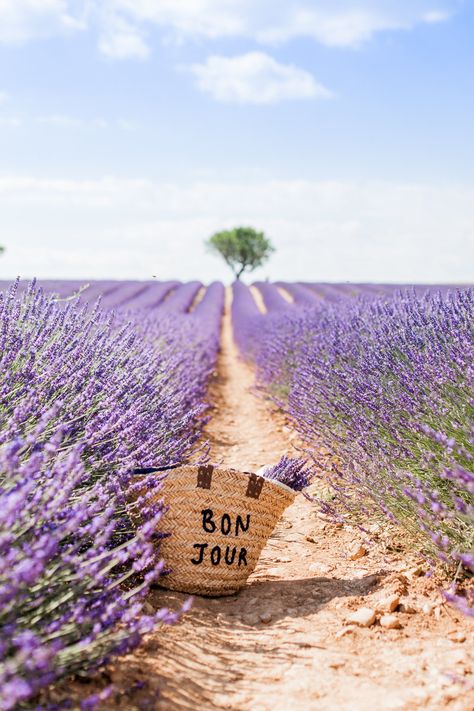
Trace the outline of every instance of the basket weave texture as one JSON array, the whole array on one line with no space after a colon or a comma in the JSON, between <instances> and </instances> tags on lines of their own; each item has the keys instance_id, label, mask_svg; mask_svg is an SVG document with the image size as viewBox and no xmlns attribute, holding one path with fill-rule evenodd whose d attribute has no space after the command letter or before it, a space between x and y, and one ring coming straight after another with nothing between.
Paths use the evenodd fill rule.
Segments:
<instances>
[{"instance_id":1,"label":"basket weave texture","mask_svg":"<svg viewBox=\"0 0 474 711\"><path fill-rule=\"evenodd\" d=\"M167 588L194 594L213 596L230 595L243 587L255 567L261 552L284 510L295 499L295 492L283 485L253 474L206 465L202 466L184 466L170 471L157 495L170 508L163 520L163 528L172 535L161 542L160 551L172 573L160 578L160 585Z\"/></svg>"}]
</instances>

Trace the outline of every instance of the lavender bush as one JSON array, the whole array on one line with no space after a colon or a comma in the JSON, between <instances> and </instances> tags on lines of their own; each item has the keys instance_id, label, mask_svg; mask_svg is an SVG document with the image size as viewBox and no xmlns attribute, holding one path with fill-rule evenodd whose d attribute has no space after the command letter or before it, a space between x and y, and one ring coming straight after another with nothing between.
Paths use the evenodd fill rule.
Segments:
<instances>
[{"instance_id":1,"label":"lavender bush","mask_svg":"<svg viewBox=\"0 0 474 711\"><path fill-rule=\"evenodd\" d=\"M192 281L181 285L174 291L167 298L160 306L160 310L163 312L176 314L179 313L183 314L188 312L202 286L201 282L197 281Z\"/></svg>"},{"instance_id":2,"label":"lavender bush","mask_svg":"<svg viewBox=\"0 0 474 711\"><path fill-rule=\"evenodd\" d=\"M296 491L301 491L308 487L312 479L313 473L306 460L302 459L292 459L284 455L277 464L261 468L259 472L260 475L270 480L279 482Z\"/></svg>"},{"instance_id":3,"label":"lavender bush","mask_svg":"<svg viewBox=\"0 0 474 711\"><path fill-rule=\"evenodd\" d=\"M305 439L314 445L315 458L322 443L332 451L331 496L322 506L335 516L348 511L362 523L377 511L404 526L429 554L467 576L474 572L473 458L474 454L474 340L473 336L474 290L438 291L432 290L425 293L407 292L384 298L342 300L306 310L289 309L284 314L244 318L243 352L256 360L260 386L290 414ZM465 610L470 603L463 597Z\"/></svg>"},{"instance_id":4,"label":"lavender bush","mask_svg":"<svg viewBox=\"0 0 474 711\"><path fill-rule=\"evenodd\" d=\"M0 385L0 444L11 441L20 429L26 432L35 425L39 415L57 402L61 403L62 421L67 424L63 448L79 440L85 444L83 460L96 471L105 471L116 466L164 466L186 459L199 434L199 419L202 412L207 379L212 366L211 359L205 357L208 343L200 335L198 322L184 319L156 318L147 314L137 315L132 327L125 316L102 316L98 309L91 310L74 302L61 305L34 287L17 299L14 287L6 296L0 294L0 338L2 378ZM190 345L203 351L202 358L197 358ZM54 432L54 421L46 433Z\"/></svg>"},{"instance_id":5,"label":"lavender bush","mask_svg":"<svg viewBox=\"0 0 474 711\"><path fill-rule=\"evenodd\" d=\"M202 322L198 314L155 317L149 312L136 311L133 326L127 322L128 313L106 316L75 301L61 302L32 285L18 293L18 283L0 295L0 671L0 710L19 708L52 681L69 674L94 668L114 655L127 652L139 643L141 636L163 622L174 622L177 614L162 610L151 616L141 614L145 594L164 566L157 553L155 532L163 512L159 504L153 504L160 481L156 476L133 477L134 468L165 466L186 461L196 445L202 426L207 380L214 367L221 303L218 288L208 300Z\"/></svg>"},{"instance_id":6,"label":"lavender bush","mask_svg":"<svg viewBox=\"0 0 474 711\"><path fill-rule=\"evenodd\" d=\"M107 289L105 293L99 293L101 296L101 304L102 308L107 310L118 309L127 305L135 300L140 298L148 289L149 285L147 282L132 281L119 283L118 288ZM93 303L93 298L94 294L93 290L90 286L84 293L84 297L89 303Z\"/></svg>"},{"instance_id":7,"label":"lavender bush","mask_svg":"<svg viewBox=\"0 0 474 711\"><path fill-rule=\"evenodd\" d=\"M213 282L207 288L203 297L190 316L193 321L198 324L200 337L206 344L205 354L206 358L210 358L211 366L215 364L220 342L220 334L222 317L224 309L225 291L223 284L219 282Z\"/></svg>"},{"instance_id":8,"label":"lavender bush","mask_svg":"<svg viewBox=\"0 0 474 711\"><path fill-rule=\"evenodd\" d=\"M166 282L158 282L148 283L146 289L129 301L124 303L126 309L138 310L149 309L154 309L160 305L171 293L176 288L179 286L179 282L175 281L170 281Z\"/></svg>"},{"instance_id":9,"label":"lavender bush","mask_svg":"<svg viewBox=\"0 0 474 711\"><path fill-rule=\"evenodd\" d=\"M310 305L314 306L318 302L319 298L317 294L310 289L305 287L302 285L297 283L277 282L276 285L282 288L292 297L294 304L304 307Z\"/></svg>"},{"instance_id":10,"label":"lavender bush","mask_svg":"<svg viewBox=\"0 0 474 711\"><path fill-rule=\"evenodd\" d=\"M268 282L255 282L253 286L260 292L265 308L268 312L272 312L286 310L291 304L282 295L276 285Z\"/></svg>"},{"instance_id":11,"label":"lavender bush","mask_svg":"<svg viewBox=\"0 0 474 711\"><path fill-rule=\"evenodd\" d=\"M154 532L162 513L159 507L153 508L144 495L140 501L144 523L132 532L124 512L124 492L128 487L127 474L121 471L109 480L92 483L81 460L81 446L76 446L65 453L61 452L62 432L60 427L52 439L38 445L48 418L44 418L39 427L24 438L18 438L2 448L0 460L0 709L5 710L19 708L21 703L35 696L41 689L62 676L93 668L108 661L111 655L127 653L138 644L142 636L162 622L173 622L178 616L163 608L151 616L142 614L144 597L150 585L160 574L163 563L158 561L154 546ZM55 420L59 413L55 411L49 416Z\"/></svg>"},{"instance_id":12,"label":"lavender bush","mask_svg":"<svg viewBox=\"0 0 474 711\"><path fill-rule=\"evenodd\" d=\"M246 357L250 357L254 351L254 341L256 349L259 339L259 323L263 325L265 318L261 313L253 297L249 288L240 281L233 282L232 291L233 295L231 308L231 312L234 340L242 354Z\"/></svg>"}]
</instances>

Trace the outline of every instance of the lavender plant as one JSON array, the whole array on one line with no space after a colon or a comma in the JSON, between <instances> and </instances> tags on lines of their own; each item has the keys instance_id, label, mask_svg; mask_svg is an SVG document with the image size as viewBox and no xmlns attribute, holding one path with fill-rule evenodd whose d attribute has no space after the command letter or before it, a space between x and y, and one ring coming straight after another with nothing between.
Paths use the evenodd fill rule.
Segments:
<instances>
[{"instance_id":1,"label":"lavender plant","mask_svg":"<svg viewBox=\"0 0 474 711\"><path fill-rule=\"evenodd\" d=\"M296 305L304 307L310 305L314 306L319 299L316 293L300 284L296 283L278 282L275 284L289 293Z\"/></svg>"},{"instance_id":2,"label":"lavender plant","mask_svg":"<svg viewBox=\"0 0 474 711\"><path fill-rule=\"evenodd\" d=\"M335 516L350 512L362 525L367 517L378 511L404 526L426 551L447 565L456 568L458 576L473 574L474 523L473 514L474 399L473 384L474 341L473 334L474 290L439 291L433 290L424 293L404 292L392 297L342 300L306 310L289 309L283 314L245 320L244 352L257 361L259 383L276 402L286 409L307 441L314 445L315 458L322 443L332 451L334 464L330 476L332 497L321 505Z\"/></svg>"},{"instance_id":3,"label":"lavender plant","mask_svg":"<svg viewBox=\"0 0 474 711\"><path fill-rule=\"evenodd\" d=\"M163 508L155 502L160 482L156 476L133 477L133 469L170 465L187 461L196 444L203 424L207 380L215 365L221 306L219 290L214 289L201 318L198 314L154 317L149 311L136 311L133 325L127 322L128 314L103 316L98 309L46 295L33 284L19 292L17 282L0 297L0 710L20 708L52 681L75 672L85 672L136 646L142 636L162 622L173 622L178 615L162 609L153 615L142 615L144 596L163 568L156 546Z\"/></svg>"},{"instance_id":4,"label":"lavender plant","mask_svg":"<svg viewBox=\"0 0 474 711\"><path fill-rule=\"evenodd\" d=\"M242 354L246 357L250 357L253 352L253 341L257 345L259 341L258 326L259 322L263 325L264 321L264 317L261 313L248 287L239 281L234 281L232 288L233 295L232 299L231 312L234 340Z\"/></svg>"},{"instance_id":5,"label":"lavender plant","mask_svg":"<svg viewBox=\"0 0 474 711\"><path fill-rule=\"evenodd\" d=\"M207 346L205 352L207 357L211 359L211 366L215 365L220 343L220 334L222 317L224 309L225 291L223 284L219 282L213 282L207 288L203 297L194 310L190 315L193 322L198 324L200 338L206 342Z\"/></svg>"},{"instance_id":6,"label":"lavender plant","mask_svg":"<svg viewBox=\"0 0 474 711\"><path fill-rule=\"evenodd\" d=\"M158 282L148 283L146 289L132 299L124 302L124 305L127 310L131 309L132 310L154 309L158 307L179 284L177 281L170 281L166 282Z\"/></svg>"},{"instance_id":7,"label":"lavender plant","mask_svg":"<svg viewBox=\"0 0 474 711\"><path fill-rule=\"evenodd\" d=\"M118 282L118 288L107 289L105 293L98 293L102 298L102 307L108 310L117 309L128 306L131 301L138 299L148 290L149 285L147 282L133 281L128 282ZM84 294L84 298L90 303L94 293L90 286Z\"/></svg>"},{"instance_id":8,"label":"lavender plant","mask_svg":"<svg viewBox=\"0 0 474 711\"><path fill-rule=\"evenodd\" d=\"M168 313L184 313L188 312L202 286L201 282L197 281L192 281L181 285L174 291L167 298L160 306L160 311Z\"/></svg>"},{"instance_id":9,"label":"lavender plant","mask_svg":"<svg viewBox=\"0 0 474 711\"><path fill-rule=\"evenodd\" d=\"M11 441L20 429L27 432L35 425L40 413L49 410L54 403L61 402L62 422L67 425L63 448L79 441L85 443L83 458L89 468L102 472L114 467L163 466L186 459L199 434L199 420L211 363L204 356L197 361L188 341L194 335L193 343L205 353L208 344L198 337L198 323L141 316L131 325L123 316L103 316L97 308L91 310L74 302L59 304L34 287L17 299L14 286L7 295L0 294L0 367L3 375L0 384L0 444ZM54 433L55 423L51 422L45 435Z\"/></svg>"},{"instance_id":10,"label":"lavender plant","mask_svg":"<svg viewBox=\"0 0 474 711\"><path fill-rule=\"evenodd\" d=\"M160 505L153 507L146 494L138 502L143 512L143 524L132 532L124 512L125 492L129 486L126 472L119 472L112 478L93 483L82 462L82 444L62 452L62 427L47 441L38 445L49 418L56 419L60 413L53 411L28 436L17 438L1 449L0 456L0 707L3 711L20 708L43 688L62 676L91 669L107 662L112 655L125 653L136 647L142 636L162 623L173 623L179 616L163 608L150 616L142 614L144 599L151 583L159 577L163 563L158 561L154 543L155 531L162 514Z\"/></svg>"},{"instance_id":11,"label":"lavender plant","mask_svg":"<svg viewBox=\"0 0 474 711\"><path fill-rule=\"evenodd\" d=\"M265 478L281 483L295 491L301 491L308 487L311 481L313 475L313 471L308 465L307 460L301 459L295 459L283 456L277 464L265 467L258 472Z\"/></svg>"},{"instance_id":12,"label":"lavender plant","mask_svg":"<svg viewBox=\"0 0 474 711\"><path fill-rule=\"evenodd\" d=\"M262 297L263 302L267 311L270 312L285 310L291 305L282 295L276 285L268 282L255 282L253 286L258 289Z\"/></svg>"}]
</instances>

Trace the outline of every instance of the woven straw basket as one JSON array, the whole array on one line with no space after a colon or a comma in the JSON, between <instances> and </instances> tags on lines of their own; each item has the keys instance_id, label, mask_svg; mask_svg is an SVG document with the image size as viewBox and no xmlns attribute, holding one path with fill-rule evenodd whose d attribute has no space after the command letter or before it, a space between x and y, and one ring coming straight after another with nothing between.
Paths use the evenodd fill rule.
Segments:
<instances>
[{"instance_id":1,"label":"woven straw basket","mask_svg":"<svg viewBox=\"0 0 474 711\"><path fill-rule=\"evenodd\" d=\"M253 571L263 548L285 508L293 502L296 492L284 485L253 474L207 466L183 466L170 471L157 495L170 508L163 520L164 529L172 534L160 543L160 551L172 573L160 578L160 586L184 592L212 596L230 595L244 586L248 577Z\"/></svg>"}]
</instances>

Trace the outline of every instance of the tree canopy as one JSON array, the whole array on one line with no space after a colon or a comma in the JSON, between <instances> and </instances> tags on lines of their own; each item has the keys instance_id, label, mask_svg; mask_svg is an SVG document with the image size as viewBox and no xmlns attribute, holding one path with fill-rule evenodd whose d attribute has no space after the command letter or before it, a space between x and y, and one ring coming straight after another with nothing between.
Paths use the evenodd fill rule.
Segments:
<instances>
[{"instance_id":1,"label":"tree canopy","mask_svg":"<svg viewBox=\"0 0 474 711\"><path fill-rule=\"evenodd\" d=\"M215 233L206 243L210 250L222 256L224 260L232 270L237 280L246 271L252 271L266 262L275 249L264 233L258 231L251 227L236 227L236 228Z\"/></svg>"}]
</instances>

